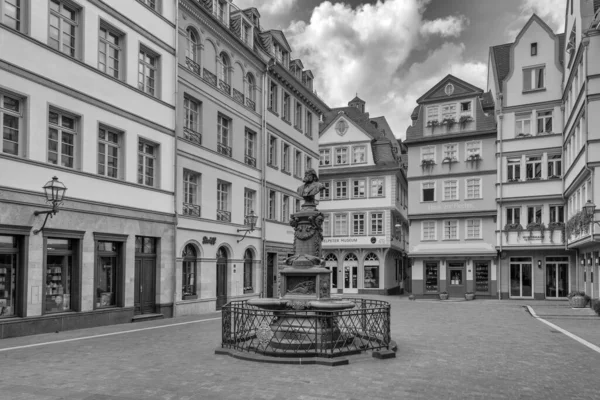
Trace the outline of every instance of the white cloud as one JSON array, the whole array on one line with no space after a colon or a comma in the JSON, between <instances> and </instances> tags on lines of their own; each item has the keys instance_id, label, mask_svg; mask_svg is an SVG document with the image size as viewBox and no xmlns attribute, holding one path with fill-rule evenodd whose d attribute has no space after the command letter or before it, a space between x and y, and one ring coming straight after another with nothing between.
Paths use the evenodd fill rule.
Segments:
<instances>
[{"instance_id":1,"label":"white cloud","mask_svg":"<svg viewBox=\"0 0 600 400\"><path fill-rule=\"evenodd\" d=\"M567 0L524 0L523 4L519 7L520 13L518 18L511 24L507 30L510 40L513 40L533 14L537 14L540 18L546 22L555 33L564 33L565 16Z\"/></svg>"},{"instance_id":2,"label":"white cloud","mask_svg":"<svg viewBox=\"0 0 600 400\"><path fill-rule=\"evenodd\" d=\"M448 73L453 73L465 80L485 90L486 65L479 63L471 63L464 59L464 46L460 44L446 43L431 51L423 61L411 65L410 57L415 49L422 49L425 42L430 47L434 41L428 40L429 36L457 37L469 22L461 16L443 18L433 21L423 21L424 6L429 2L425 0L388 0L360 6L354 9L343 3L324 2L314 9L309 23L301 21L293 22L284 32L293 49L293 58L300 58L307 69L312 69L315 75L315 88L331 107L345 106L356 94L367 102L367 109L371 116L385 116L397 137L404 137L416 100Z\"/></svg>"},{"instance_id":3,"label":"white cloud","mask_svg":"<svg viewBox=\"0 0 600 400\"><path fill-rule=\"evenodd\" d=\"M268 1L260 0L237 0L233 3L241 9L244 9L252 7L256 7L262 15L266 14L271 15L278 15L287 12L291 11L295 5L298 0L272 0Z\"/></svg>"}]
</instances>

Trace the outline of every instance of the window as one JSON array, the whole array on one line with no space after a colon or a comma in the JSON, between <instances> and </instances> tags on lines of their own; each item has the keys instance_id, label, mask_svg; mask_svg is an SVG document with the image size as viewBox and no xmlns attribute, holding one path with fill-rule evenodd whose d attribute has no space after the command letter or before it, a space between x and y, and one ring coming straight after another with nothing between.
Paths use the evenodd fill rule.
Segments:
<instances>
[{"instance_id":1,"label":"window","mask_svg":"<svg viewBox=\"0 0 600 400\"><path fill-rule=\"evenodd\" d=\"M458 181L456 180L449 180L443 182L444 191L443 194L443 200L458 200Z\"/></svg>"},{"instance_id":2,"label":"window","mask_svg":"<svg viewBox=\"0 0 600 400\"><path fill-rule=\"evenodd\" d=\"M352 235L365 235L365 215L364 213L360 213L358 214L353 214L352 217Z\"/></svg>"},{"instance_id":3,"label":"window","mask_svg":"<svg viewBox=\"0 0 600 400\"><path fill-rule=\"evenodd\" d=\"M268 214L268 218L271 220L275 220L276 218L276 192L270 189L269 194Z\"/></svg>"},{"instance_id":4,"label":"window","mask_svg":"<svg viewBox=\"0 0 600 400\"><path fill-rule=\"evenodd\" d=\"M189 140L192 142L200 145L202 142L202 137L200 131L200 103L186 96L184 99L184 107L185 117L183 134L185 139Z\"/></svg>"},{"instance_id":5,"label":"window","mask_svg":"<svg viewBox=\"0 0 600 400\"><path fill-rule=\"evenodd\" d=\"M537 134L546 133L552 133L552 111L542 111L537 113Z\"/></svg>"},{"instance_id":6,"label":"window","mask_svg":"<svg viewBox=\"0 0 600 400\"><path fill-rule=\"evenodd\" d=\"M46 238L46 264L44 269L46 272L46 289L43 309L44 313L51 313L69 311L74 309L73 304L75 299L70 297L75 295L76 283L77 256L76 251L78 241L69 239Z\"/></svg>"},{"instance_id":7,"label":"window","mask_svg":"<svg viewBox=\"0 0 600 400\"><path fill-rule=\"evenodd\" d=\"M119 171L120 149L120 132L108 128L100 127L98 137L98 163L97 172L101 175L113 178L120 178Z\"/></svg>"},{"instance_id":8,"label":"window","mask_svg":"<svg viewBox=\"0 0 600 400\"><path fill-rule=\"evenodd\" d=\"M187 35L186 47L185 51L186 61L188 60L194 63L199 64L198 49L199 43L198 36L194 29L188 27L186 31ZM192 64L188 64L189 67L196 72L199 73L199 66ZM195 69L198 68L198 70Z\"/></svg>"},{"instance_id":9,"label":"window","mask_svg":"<svg viewBox=\"0 0 600 400\"><path fill-rule=\"evenodd\" d=\"M536 56L537 54L538 49L537 42L533 43L531 43L531 45L530 52L531 56Z\"/></svg>"},{"instance_id":10,"label":"window","mask_svg":"<svg viewBox=\"0 0 600 400\"><path fill-rule=\"evenodd\" d=\"M482 221L481 219L470 219L466 220L466 238L469 239L481 239L482 235L482 231L481 227Z\"/></svg>"},{"instance_id":11,"label":"window","mask_svg":"<svg viewBox=\"0 0 600 400\"><path fill-rule=\"evenodd\" d=\"M312 138L313 129L312 118L312 114L311 112L307 110L306 112L306 116L305 133L308 137Z\"/></svg>"},{"instance_id":12,"label":"window","mask_svg":"<svg viewBox=\"0 0 600 400\"><path fill-rule=\"evenodd\" d=\"M183 176L183 189L184 193L183 210L183 215L200 216L200 211L201 211L199 203L199 189L200 175L194 172L184 169Z\"/></svg>"},{"instance_id":13,"label":"window","mask_svg":"<svg viewBox=\"0 0 600 400\"><path fill-rule=\"evenodd\" d=\"M348 149L345 147L339 147L335 149L336 161L336 165L343 165L348 164Z\"/></svg>"},{"instance_id":14,"label":"window","mask_svg":"<svg viewBox=\"0 0 600 400\"><path fill-rule=\"evenodd\" d=\"M50 12L49 17L49 46L70 56L75 58L79 42L79 10L68 4L64 1L58 0L50 0L49 7Z\"/></svg>"},{"instance_id":15,"label":"window","mask_svg":"<svg viewBox=\"0 0 600 400\"><path fill-rule=\"evenodd\" d=\"M117 79L121 79L120 72L120 66L122 54L122 34L113 29L103 22L101 22L99 34L99 45L98 68L103 72Z\"/></svg>"},{"instance_id":16,"label":"window","mask_svg":"<svg viewBox=\"0 0 600 400\"><path fill-rule=\"evenodd\" d=\"M552 206L552 204L549 209L550 213L549 222L551 223L555 223L560 222L564 223L564 206L560 205L556 205Z\"/></svg>"},{"instance_id":17,"label":"window","mask_svg":"<svg viewBox=\"0 0 600 400\"><path fill-rule=\"evenodd\" d=\"M197 253L195 247L191 244L187 244L183 251L182 258L182 300L197 298L196 285L197 263Z\"/></svg>"},{"instance_id":18,"label":"window","mask_svg":"<svg viewBox=\"0 0 600 400\"><path fill-rule=\"evenodd\" d=\"M471 179L466 179L466 198L469 199L477 199L481 198L481 178L469 178Z\"/></svg>"},{"instance_id":19,"label":"window","mask_svg":"<svg viewBox=\"0 0 600 400\"><path fill-rule=\"evenodd\" d=\"M454 143L452 144L445 144L443 147L443 157L445 161L447 159L452 160L458 160L458 144Z\"/></svg>"},{"instance_id":20,"label":"window","mask_svg":"<svg viewBox=\"0 0 600 400\"><path fill-rule=\"evenodd\" d=\"M256 151L256 133L246 128L245 133L245 163L253 167L256 167L256 159L255 155Z\"/></svg>"},{"instance_id":21,"label":"window","mask_svg":"<svg viewBox=\"0 0 600 400\"><path fill-rule=\"evenodd\" d=\"M437 262L425 262L425 292L439 292L438 267Z\"/></svg>"},{"instance_id":22,"label":"window","mask_svg":"<svg viewBox=\"0 0 600 400\"><path fill-rule=\"evenodd\" d=\"M305 161L305 174L307 170L312 169L312 158L310 156L306 156Z\"/></svg>"},{"instance_id":23,"label":"window","mask_svg":"<svg viewBox=\"0 0 600 400\"><path fill-rule=\"evenodd\" d=\"M329 200L330 198L330 188L331 184L330 181L324 181L326 182L322 182L324 186L324 188L320 193L320 200Z\"/></svg>"},{"instance_id":24,"label":"window","mask_svg":"<svg viewBox=\"0 0 600 400\"><path fill-rule=\"evenodd\" d=\"M230 146L230 139L231 119L221 114L218 115L217 140L217 149L219 153L229 157L233 156L232 155L232 150Z\"/></svg>"},{"instance_id":25,"label":"window","mask_svg":"<svg viewBox=\"0 0 600 400\"><path fill-rule=\"evenodd\" d=\"M253 255L251 249L246 249L244 257L244 276L243 281L244 293L248 293L253 292Z\"/></svg>"},{"instance_id":26,"label":"window","mask_svg":"<svg viewBox=\"0 0 600 400\"><path fill-rule=\"evenodd\" d=\"M506 210L506 223L509 224L520 224L520 218L521 208L519 207L508 207Z\"/></svg>"},{"instance_id":27,"label":"window","mask_svg":"<svg viewBox=\"0 0 600 400\"><path fill-rule=\"evenodd\" d=\"M327 236L331 236L331 226L330 215L328 214L323 214L324 218L322 226L323 231L323 235L327 237Z\"/></svg>"},{"instance_id":28,"label":"window","mask_svg":"<svg viewBox=\"0 0 600 400\"><path fill-rule=\"evenodd\" d=\"M253 105L254 104L256 100L256 89L255 80L254 76L250 73L249 72L246 76L246 81L247 86L246 91L247 100L251 101Z\"/></svg>"},{"instance_id":29,"label":"window","mask_svg":"<svg viewBox=\"0 0 600 400\"><path fill-rule=\"evenodd\" d=\"M224 0L217 0L217 16L219 20L223 23L226 23L227 21L226 17L227 13L227 2Z\"/></svg>"},{"instance_id":30,"label":"window","mask_svg":"<svg viewBox=\"0 0 600 400\"><path fill-rule=\"evenodd\" d=\"M276 113L277 112L278 96L278 85L271 81L270 87L269 90L269 97L268 108L272 111Z\"/></svg>"},{"instance_id":31,"label":"window","mask_svg":"<svg viewBox=\"0 0 600 400\"><path fill-rule=\"evenodd\" d=\"M319 165L322 166L327 166L331 165L331 153L330 149L322 149L318 151L320 155L320 160Z\"/></svg>"},{"instance_id":32,"label":"window","mask_svg":"<svg viewBox=\"0 0 600 400\"><path fill-rule=\"evenodd\" d=\"M294 168L294 174L296 177L300 177L302 170L302 154L300 151L296 151L295 153Z\"/></svg>"},{"instance_id":33,"label":"window","mask_svg":"<svg viewBox=\"0 0 600 400\"><path fill-rule=\"evenodd\" d=\"M75 146L76 134L77 136L78 121L74 116L66 114L60 111L51 109L49 113L48 156L48 162L57 165L70 168L74 168Z\"/></svg>"},{"instance_id":34,"label":"window","mask_svg":"<svg viewBox=\"0 0 600 400\"><path fill-rule=\"evenodd\" d=\"M461 116L472 116L472 102L470 101L460 102L460 110Z\"/></svg>"},{"instance_id":35,"label":"window","mask_svg":"<svg viewBox=\"0 0 600 400\"><path fill-rule=\"evenodd\" d=\"M528 212L527 217L528 215L528 224L533 223L541 224L542 220L542 206L530 206L528 207L527 208Z\"/></svg>"},{"instance_id":36,"label":"window","mask_svg":"<svg viewBox=\"0 0 600 400\"><path fill-rule=\"evenodd\" d=\"M353 146L352 149L352 162L353 164L366 163L366 147L364 146Z\"/></svg>"},{"instance_id":37,"label":"window","mask_svg":"<svg viewBox=\"0 0 600 400\"><path fill-rule=\"evenodd\" d=\"M562 173L562 155L560 154L554 154L550 155L549 153L548 158L548 177L551 178L561 177Z\"/></svg>"},{"instance_id":38,"label":"window","mask_svg":"<svg viewBox=\"0 0 600 400\"><path fill-rule=\"evenodd\" d=\"M370 197L383 197L384 195L384 179L382 178L371 178L370 183L371 190L370 191Z\"/></svg>"},{"instance_id":39,"label":"window","mask_svg":"<svg viewBox=\"0 0 600 400\"><path fill-rule=\"evenodd\" d=\"M427 123L428 123L434 120L437 121L439 121L439 106L428 106L427 109Z\"/></svg>"},{"instance_id":40,"label":"window","mask_svg":"<svg viewBox=\"0 0 600 400\"><path fill-rule=\"evenodd\" d=\"M421 147L421 160L430 160L435 161L435 153L436 149L435 146L428 146L424 147Z\"/></svg>"},{"instance_id":41,"label":"window","mask_svg":"<svg viewBox=\"0 0 600 400\"><path fill-rule=\"evenodd\" d=\"M458 221L456 220L447 220L443 222L444 228L444 240L457 240L458 238Z\"/></svg>"},{"instance_id":42,"label":"window","mask_svg":"<svg viewBox=\"0 0 600 400\"><path fill-rule=\"evenodd\" d=\"M371 235L382 235L384 234L383 227L383 216L384 214L380 212L376 212L378 213L371 213L370 218L371 216Z\"/></svg>"},{"instance_id":43,"label":"window","mask_svg":"<svg viewBox=\"0 0 600 400\"><path fill-rule=\"evenodd\" d=\"M422 185L422 202L426 202L435 201L435 182L423 182Z\"/></svg>"},{"instance_id":44,"label":"window","mask_svg":"<svg viewBox=\"0 0 600 400\"><path fill-rule=\"evenodd\" d=\"M449 104L444 104L441 106L442 116L442 121L445 119L450 119L454 118L456 121L456 103L447 103Z\"/></svg>"},{"instance_id":45,"label":"window","mask_svg":"<svg viewBox=\"0 0 600 400\"><path fill-rule=\"evenodd\" d=\"M526 135L532 134L531 133L531 115L529 114L523 114L521 115L516 115L516 120L515 133L517 136L521 134Z\"/></svg>"},{"instance_id":46,"label":"window","mask_svg":"<svg viewBox=\"0 0 600 400\"><path fill-rule=\"evenodd\" d=\"M302 105L300 102L296 101L295 108L295 112L294 125L297 129L301 130L302 128Z\"/></svg>"},{"instance_id":47,"label":"window","mask_svg":"<svg viewBox=\"0 0 600 400\"><path fill-rule=\"evenodd\" d=\"M334 235L337 236L347 236L348 234L347 214L335 214L334 217Z\"/></svg>"},{"instance_id":48,"label":"window","mask_svg":"<svg viewBox=\"0 0 600 400\"><path fill-rule=\"evenodd\" d=\"M521 158L509 158L507 161L507 168L508 166L507 176L508 182L512 182L519 181L521 178L520 174L521 168Z\"/></svg>"},{"instance_id":49,"label":"window","mask_svg":"<svg viewBox=\"0 0 600 400\"><path fill-rule=\"evenodd\" d=\"M138 142L138 184L149 186L155 186L155 181L157 162L157 157L158 153L156 145L150 143L140 139Z\"/></svg>"},{"instance_id":50,"label":"window","mask_svg":"<svg viewBox=\"0 0 600 400\"><path fill-rule=\"evenodd\" d=\"M467 160L471 157L477 155L481 156L481 148L482 144L481 141L468 141L470 142L466 142L466 156Z\"/></svg>"},{"instance_id":51,"label":"window","mask_svg":"<svg viewBox=\"0 0 600 400\"><path fill-rule=\"evenodd\" d=\"M291 98L289 94L285 92L284 91L283 98L283 99L282 119L288 122L290 121L291 117L290 112L291 102Z\"/></svg>"},{"instance_id":52,"label":"window","mask_svg":"<svg viewBox=\"0 0 600 400\"><path fill-rule=\"evenodd\" d=\"M366 195L366 180L364 179L353 179L352 182L353 198L364 198Z\"/></svg>"},{"instance_id":53,"label":"window","mask_svg":"<svg viewBox=\"0 0 600 400\"><path fill-rule=\"evenodd\" d=\"M529 68L523 69L523 90L527 91L539 89L543 89L545 86L544 79L545 67L541 67Z\"/></svg>"},{"instance_id":54,"label":"window","mask_svg":"<svg viewBox=\"0 0 600 400\"><path fill-rule=\"evenodd\" d=\"M540 156L527 156L526 159L526 176L527 180L534 180L541 179L542 173L542 164Z\"/></svg>"},{"instance_id":55,"label":"window","mask_svg":"<svg viewBox=\"0 0 600 400\"><path fill-rule=\"evenodd\" d=\"M365 257L364 266L364 288L379 288L379 258L374 253L370 253Z\"/></svg>"},{"instance_id":56,"label":"window","mask_svg":"<svg viewBox=\"0 0 600 400\"><path fill-rule=\"evenodd\" d=\"M23 141L23 125L22 121L23 117L23 102L16 97L4 94L0 92L0 127L3 133L2 142L0 142L0 151L7 154L19 155L19 146Z\"/></svg>"},{"instance_id":57,"label":"window","mask_svg":"<svg viewBox=\"0 0 600 400\"><path fill-rule=\"evenodd\" d=\"M247 188L245 188L244 191L244 214L245 216L250 214L250 213L254 211L255 207L255 203L256 193L255 191Z\"/></svg>"},{"instance_id":58,"label":"window","mask_svg":"<svg viewBox=\"0 0 600 400\"><path fill-rule=\"evenodd\" d=\"M283 144L282 155L281 170L284 172L290 172L290 146L285 143Z\"/></svg>"},{"instance_id":59,"label":"window","mask_svg":"<svg viewBox=\"0 0 600 400\"><path fill-rule=\"evenodd\" d=\"M335 181L335 190L336 188L335 197L337 199L344 199L348 197L347 194L347 181L343 180L344 181Z\"/></svg>"},{"instance_id":60,"label":"window","mask_svg":"<svg viewBox=\"0 0 600 400\"><path fill-rule=\"evenodd\" d=\"M217 180L217 220L222 221L231 222L230 202L230 198L231 184L220 180Z\"/></svg>"},{"instance_id":61,"label":"window","mask_svg":"<svg viewBox=\"0 0 600 400\"><path fill-rule=\"evenodd\" d=\"M295 212L300 212L301 210L301 200L299 199L295 199Z\"/></svg>"},{"instance_id":62,"label":"window","mask_svg":"<svg viewBox=\"0 0 600 400\"><path fill-rule=\"evenodd\" d=\"M281 220L283 222L288 222L289 220L290 211L289 206L289 196L287 195L283 195L282 198L282 204L281 213L282 211Z\"/></svg>"},{"instance_id":63,"label":"window","mask_svg":"<svg viewBox=\"0 0 600 400\"><path fill-rule=\"evenodd\" d=\"M434 221L422 221L421 225L422 231L422 240L436 240L436 222Z\"/></svg>"},{"instance_id":64,"label":"window","mask_svg":"<svg viewBox=\"0 0 600 400\"><path fill-rule=\"evenodd\" d=\"M250 45L251 44L250 39L250 33L251 29L250 25L245 22L242 22L242 28L241 37L244 43L245 43L248 45Z\"/></svg>"},{"instance_id":65,"label":"window","mask_svg":"<svg viewBox=\"0 0 600 400\"><path fill-rule=\"evenodd\" d=\"M158 11L157 9L157 5L156 0L137 0L151 8L152 9L156 11Z\"/></svg>"},{"instance_id":66,"label":"window","mask_svg":"<svg viewBox=\"0 0 600 400\"><path fill-rule=\"evenodd\" d=\"M23 265L18 259L22 240L17 236L0 235L0 319L18 316L22 313L18 305L19 299L23 297L23 293L24 286L20 278ZM52 287L47 287L46 292L52 291Z\"/></svg>"},{"instance_id":67,"label":"window","mask_svg":"<svg viewBox=\"0 0 600 400\"><path fill-rule=\"evenodd\" d=\"M276 166L277 164L277 138L273 136L269 136L269 147L268 160L268 164L272 166Z\"/></svg>"},{"instance_id":68,"label":"window","mask_svg":"<svg viewBox=\"0 0 600 400\"><path fill-rule=\"evenodd\" d=\"M138 76L138 88L143 91L153 96L157 96L156 89L156 83L158 72L158 56L152 53L144 47L140 47L139 55Z\"/></svg>"},{"instance_id":69,"label":"window","mask_svg":"<svg viewBox=\"0 0 600 400\"><path fill-rule=\"evenodd\" d=\"M219 66L218 72L219 84L219 88L228 94L231 94L231 85L230 64L229 57L223 51L219 57Z\"/></svg>"},{"instance_id":70,"label":"window","mask_svg":"<svg viewBox=\"0 0 600 400\"><path fill-rule=\"evenodd\" d=\"M24 27L23 25L24 8L25 5L22 0L0 0L0 22L9 27L18 31L22 31Z\"/></svg>"}]
</instances>

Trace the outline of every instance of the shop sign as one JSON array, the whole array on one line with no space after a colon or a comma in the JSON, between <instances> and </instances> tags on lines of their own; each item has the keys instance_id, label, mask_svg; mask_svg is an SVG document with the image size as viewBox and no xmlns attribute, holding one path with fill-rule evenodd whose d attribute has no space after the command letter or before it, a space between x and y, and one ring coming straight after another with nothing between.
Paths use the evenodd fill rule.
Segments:
<instances>
[{"instance_id":1,"label":"shop sign","mask_svg":"<svg viewBox=\"0 0 600 400\"><path fill-rule=\"evenodd\" d=\"M332 237L324 238L323 245L369 245L376 244L383 245L388 244L386 237L366 237Z\"/></svg>"},{"instance_id":2,"label":"shop sign","mask_svg":"<svg viewBox=\"0 0 600 400\"><path fill-rule=\"evenodd\" d=\"M537 236L523 236L522 239L526 241L536 241L538 240L540 241L544 238L540 235L535 235Z\"/></svg>"},{"instance_id":3,"label":"shop sign","mask_svg":"<svg viewBox=\"0 0 600 400\"><path fill-rule=\"evenodd\" d=\"M215 245L217 237L208 237L204 236L203 239L202 244L206 244Z\"/></svg>"},{"instance_id":4,"label":"shop sign","mask_svg":"<svg viewBox=\"0 0 600 400\"><path fill-rule=\"evenodd\" d=\"M463 210L470 210L475 208L474 204L472 203L453 203L449 204L443 204L439 205L433 204L428 205L428 211L440 211Z\"/></svg>"}]
</instances>

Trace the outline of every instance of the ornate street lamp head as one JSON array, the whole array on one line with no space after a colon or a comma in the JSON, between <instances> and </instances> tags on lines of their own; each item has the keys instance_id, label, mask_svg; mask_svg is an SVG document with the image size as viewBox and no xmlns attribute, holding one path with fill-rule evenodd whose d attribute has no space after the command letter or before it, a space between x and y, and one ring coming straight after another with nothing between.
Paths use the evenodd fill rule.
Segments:
<instances>
[{"instance_id":1,"label":"ornate street lamp head","mask_svg":"<svg viewBox=\"0 0 600 400\"><path fill-rule=\"evenodd\" d=\"M586 204L583 207L584 214L588 216L594 216L595 210L596 207L594 203L591 202L591 200L588 200Z\"/></svg>"},{"instance_id":2,"label":"ornate street lamp head","mask_svg":"<svg viewBox=\"0 0 600 400\"><path fill-rule=\"evenodd\" d=\"M65 185L62 182L61 183L55 175L50 182L49 180L43 187L48 202L58 203L62 202L65 193L67 189Z\"/></svg>"}]
</instances>

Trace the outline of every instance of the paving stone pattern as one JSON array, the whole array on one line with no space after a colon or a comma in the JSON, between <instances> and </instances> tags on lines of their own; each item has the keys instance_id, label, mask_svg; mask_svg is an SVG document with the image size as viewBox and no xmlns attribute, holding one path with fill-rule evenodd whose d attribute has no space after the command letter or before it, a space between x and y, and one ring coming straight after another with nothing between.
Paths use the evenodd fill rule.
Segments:
<instances>
[{"instance_id":1,"label":"paving stone pattern","mask_svg":"<svg viewBox=\"0 0 600 400\"><path fill-rule=\"evenodd\" d=\"M524 307L527 302L480 300L465 302L410 301L405 297L374 297L392 302L392 336L399 346L396 359L378 360L364 356L352 359L350 365L336 367L263 364L214 355L220 336L220 321L193 322L202 319L215 318L216 314L98 328L2 340L0 349L16 346L186 322L195 323L0 352L0 400L141 400L226 399L297 399L301 400L336 399L600 399L600 383L597 369L600 364L600 355L533 318Z\"/></svg>"}]
</instances>

